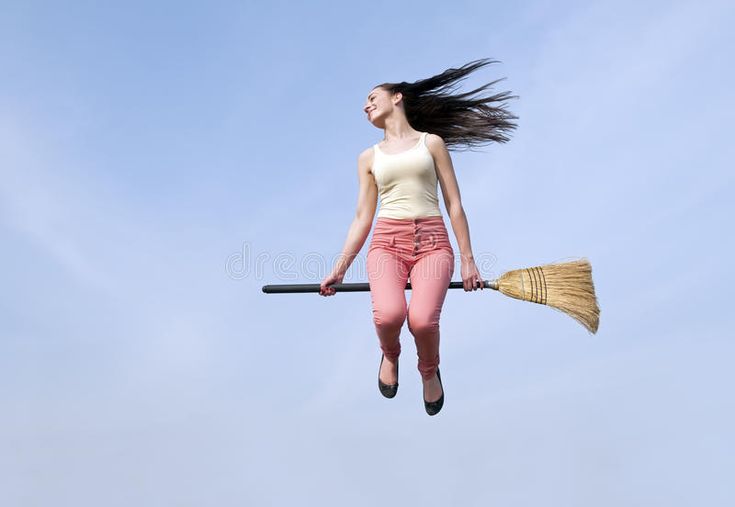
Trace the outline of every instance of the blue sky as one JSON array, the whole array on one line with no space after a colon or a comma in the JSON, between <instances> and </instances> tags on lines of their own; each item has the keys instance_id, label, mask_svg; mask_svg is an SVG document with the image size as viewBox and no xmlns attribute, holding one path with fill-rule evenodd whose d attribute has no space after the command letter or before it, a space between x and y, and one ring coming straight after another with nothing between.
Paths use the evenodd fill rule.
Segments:
<instances>
[{"instance_id":1,"label":"blue sky","mask_svg":"<svg viewBox=\"0 0 735 507\"><path fill-rule=\"evenodd\" d=\"M2 239L0 281L0 503L13 506L304 505L501 505L508 506L733 505L735 453L730 292L732 285L733 149L733 5L728 2L454 2L289 3L283 2L25 2L4 2L0 8L0 224ZM378 349L368 293L265 295L260 288L269 283L316 283L324 277L344 244L357 199L356 155L383 137L361 113L366 94L379 82L421 79L481 57L501 60L471 75L463 90L505 77L494 89L519 95L508 106L520 119L511 143L452 154L478 266L487 280L513 269L584 257L590 259L601 311L600 331L594 336L562 313L488 292L449 291L442 315L441 367L447 402L438 417L425 415L413 340L404 324L399 395L388 401L377 392ZM344 281L366 281L364 247Z\"/></svg>"}]
</instances>

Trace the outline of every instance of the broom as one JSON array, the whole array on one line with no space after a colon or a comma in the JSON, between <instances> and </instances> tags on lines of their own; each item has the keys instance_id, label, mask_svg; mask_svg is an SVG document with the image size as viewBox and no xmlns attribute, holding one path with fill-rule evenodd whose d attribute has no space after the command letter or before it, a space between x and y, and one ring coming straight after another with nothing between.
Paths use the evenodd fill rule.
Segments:
<instances>
[{"instance_id":1,"label":"broom","mask_svg":"<svg viewBox=\"0 0 735 507\"><path fill-rule=\"evenodd\" d=\"M591 265L587 259L582 258L571 262L555 263L508 271L495 280L490 281L484 280L483 287L496 290L507 296L524 301L545 305L560 311L572 317L585 327L592 335L598 331L600 310L597 301L591 274ZM262 289L264 293L289 293L320 292L320 284L284 284L282 285L265 285ZM343 283L329 286L338 292L370 291L369 283ZM463 282L457 281L449 283L449 289L464 288ZM411 289L411 283L407 282L406 289Z\"/></svg>"}]
</instances>

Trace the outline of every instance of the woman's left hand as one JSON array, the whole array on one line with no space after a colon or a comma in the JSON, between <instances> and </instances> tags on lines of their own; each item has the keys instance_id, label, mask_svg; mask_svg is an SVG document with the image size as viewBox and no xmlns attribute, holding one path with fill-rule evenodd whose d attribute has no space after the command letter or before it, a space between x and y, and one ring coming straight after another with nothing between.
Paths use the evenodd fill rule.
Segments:
<instances>
[{"instance_id":1,"label":"woman's left hand","mask_svg":"<svg viewBox=\"0 0 735 507\"><path fill-rule=\"evenodd\" d=\"M462 258L461 267L461 273L465 292L466 291L473 291L479 289L484 289L484 281L472 257L468 259Z\"/></svg>"}]
</instances>

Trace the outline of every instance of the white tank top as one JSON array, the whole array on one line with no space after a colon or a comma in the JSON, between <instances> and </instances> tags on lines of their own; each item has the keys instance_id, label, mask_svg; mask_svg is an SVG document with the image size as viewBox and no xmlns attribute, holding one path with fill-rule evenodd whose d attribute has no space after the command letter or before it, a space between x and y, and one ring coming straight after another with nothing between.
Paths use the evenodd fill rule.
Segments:
<instances>
[{"instance_id":1,"label":"white tank top","mask_svg":"<svg viewBox=\"0 0 735 507\"><path fill-rule=\"evenodd\" d=\"M400 219L409 219L427 216L441 216L437 195L437 185L438 181L433 158L425 143L427 132L423 132L416 146L396 154L387 154L381 151L377 143L374 147L374 160L372 170L379 192L381 207L376 217L382 217Z\"/></svg>"}]
</instances>

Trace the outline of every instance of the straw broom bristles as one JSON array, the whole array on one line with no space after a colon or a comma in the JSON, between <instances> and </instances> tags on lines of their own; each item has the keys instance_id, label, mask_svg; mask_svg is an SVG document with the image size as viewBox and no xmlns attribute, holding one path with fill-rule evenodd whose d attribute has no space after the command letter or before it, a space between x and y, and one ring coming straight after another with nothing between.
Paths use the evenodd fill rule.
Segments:
<instances>
[{"instance_id":1,"label":"straw broom bristles","mask_svg":"<svg viewBox=\"0 0 735 507\"><path fill-rule=\"evenodd\" d=\"M587 259L583 258L572 262L551 264L509 271L500 276L497 281L497 290L506 295L520 300L533 302L546 305L559 310L569 315L579 322L593 334L597 331L599 324L599 316L600 312L595 293L591 273L591 265Z\"/></svg>"}]
</instances>

